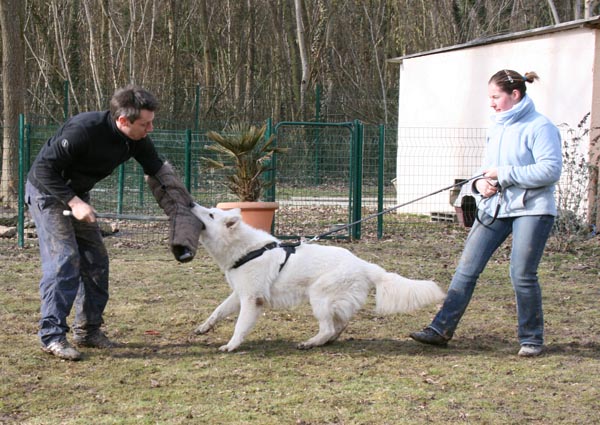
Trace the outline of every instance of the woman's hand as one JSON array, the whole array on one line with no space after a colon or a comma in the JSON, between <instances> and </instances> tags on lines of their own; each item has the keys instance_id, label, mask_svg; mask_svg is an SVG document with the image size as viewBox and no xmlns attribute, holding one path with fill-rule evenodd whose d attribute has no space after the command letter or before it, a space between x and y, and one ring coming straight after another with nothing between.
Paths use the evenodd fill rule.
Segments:
<instances>
[{"instance_id":1,"label":"woman's hand","mask_svg":"<svg viewBox=\"0 0 600 425\"><path fill-rule=\"evenodd\" d=\"M477 190L484 198L488 198L494 195L498 192L497 181L484 178L476 181L475 186Z\"/></svg>"},{"instance_id":2,"label":"woman's hand","mask_svg":"<svg viewBox=\"0 0 600 425\"><path fill-rule=\"evenodd\" d=\"M488 179L497 180L498 178L498 169L497 167L493 167L483 171L483 173L484 177Z\"/></svg>"}]
</instances>

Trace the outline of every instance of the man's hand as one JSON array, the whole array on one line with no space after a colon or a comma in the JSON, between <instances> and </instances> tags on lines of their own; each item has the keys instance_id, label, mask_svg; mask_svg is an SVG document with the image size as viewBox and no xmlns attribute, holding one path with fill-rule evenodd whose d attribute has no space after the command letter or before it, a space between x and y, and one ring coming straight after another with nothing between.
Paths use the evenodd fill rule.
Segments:
<instances>
[{"instance_id":1,"label":"man's hand","mask_svg":"<svg viewBox=\"0 0 600 425\"><path fill-rule=\"evenodd\" d=\"M92 223L96 222L95 210L87 203L80 199L80 198L76 196L70 200L68 204L71 209L72 215L77 220L85 222Z\"/></svg>"}]
</instances>

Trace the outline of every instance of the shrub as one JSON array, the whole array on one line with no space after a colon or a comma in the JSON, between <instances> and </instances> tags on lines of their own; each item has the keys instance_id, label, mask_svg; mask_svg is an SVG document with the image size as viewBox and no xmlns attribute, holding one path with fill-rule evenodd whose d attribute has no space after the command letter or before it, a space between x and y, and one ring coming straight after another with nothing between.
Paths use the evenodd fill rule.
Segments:
<instances>
[{"instance_id":1,"label":"shrub","mask_svg":"<svg viewBox=\"0 0 600 425\"><path fill-rule=\"evenodd\" d=\"M589 153L596 144L600 136L590 139L590 128L588 122L591 113L587 113L581 120L575 129L564 123L558 127L564 128L563 153L563 169L561 179L557 186L557 197L558 215L554 227L554 234L558 242L559 249L565 251L571 249L573 244L594 235L596 231L593 223L596 219L598 204L598 193L594 190L597 185L598 167L590 157Z\"/></svg>"}]
</instances>

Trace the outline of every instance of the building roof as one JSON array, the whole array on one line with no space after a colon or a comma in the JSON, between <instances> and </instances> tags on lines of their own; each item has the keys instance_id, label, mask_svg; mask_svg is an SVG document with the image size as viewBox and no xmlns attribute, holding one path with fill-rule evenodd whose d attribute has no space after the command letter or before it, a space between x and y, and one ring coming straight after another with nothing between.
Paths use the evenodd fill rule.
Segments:
<instances>
[{"instance_id":1,"label":"building roof","mask_svg":"<svg viewBox=\"0 0 600 425\"><path fill-rule=\"evenodd\" d=\"M391 63L401 63L406 59L437 54L457 50L496 43L500 42L537 36L550 33L564 31L579 28L586 27L595 29L600 28L600 15L592 18L577 20L539 28L517 32L505 34L481 37L465 43L417 53L389 59L387 61Z\"/></svg>"}]
</instances>

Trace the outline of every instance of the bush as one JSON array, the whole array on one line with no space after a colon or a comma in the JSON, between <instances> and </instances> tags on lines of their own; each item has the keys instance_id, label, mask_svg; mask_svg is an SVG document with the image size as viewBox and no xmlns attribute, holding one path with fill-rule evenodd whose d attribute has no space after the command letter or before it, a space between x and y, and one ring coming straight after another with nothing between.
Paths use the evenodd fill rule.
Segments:
<instances>
[{"instance_id":1,"label":"bush","mask_svg":"<svg viewBox=\"0 0 600 425\"><path fill-rule=\"evenodd\" d=\"M589 191L597 184L597 174L598 168L589 158L590 148L596 144L600 136L590 140L590 130L588 122L591 113L587 113L575 128L571 128L565 123L558 127L566 128L563 143L563 169L561 179L557 187L558 216L554 226L554 234L558 241L559 248L564 251L571 249L573 244L594 235L596 230L593 224L596 217L598 204L597 193Z\"/></svg>"}]
</instances>

